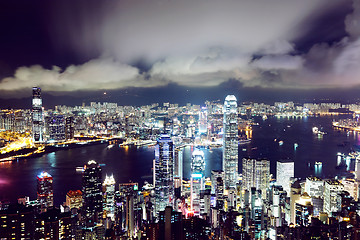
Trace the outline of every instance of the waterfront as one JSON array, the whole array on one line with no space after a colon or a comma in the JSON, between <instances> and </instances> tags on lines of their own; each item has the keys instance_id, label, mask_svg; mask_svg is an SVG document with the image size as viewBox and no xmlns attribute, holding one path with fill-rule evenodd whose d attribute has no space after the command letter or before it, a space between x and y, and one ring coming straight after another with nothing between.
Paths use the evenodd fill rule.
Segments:
<instances>
[{"instance_id":1,"label":"waterfront","mask_svg":"<svg viewBox=\"0 0 360 240\"><path fill-rule=\"evenodd\" d=\"M43 155L42 157L4 163L0 163L0 200L6 199L14 201L21 196L28 196L32 199L36 199L36 175L43 170L48 171L54 178L54 194L55 206L65 201L65 196L68 190L81 189L81 174L76 172L76 167L83 166L88 160L93 159L103 164L103 176L113 173L117 183L135 181L141 184L146 180L152 183L152 170L154 155L154 147L121 147L117 145L112 148L108 149L106 144L100 144L74 149L63 150ZM295 177L305 177L309 175L314 175L314 170L308 167L308 162L313 166L316 161L323 161L323 167L322 176L332 176L340 170L335 169L337 152L347 153L359 144L359 137L358 133L336 130L332 128L331 123L334 116L326 116L324 117L290 118L283 118L269 117L266 121L259 118L254 119L259 125L253 127L253 138L250 144L239 145L239 169L241 173L241 159L246 156L257 157L265 157L271 160L271 173L275 175L276 159L286 158L295 159ZM222 149L218 148L204 149L206 160L206 175L210 176L211 169L218 170L222 168ZM186 147L184 151L184 177L189 177L189 173L192 147ZM326 135L313 135L312 130L313 126L322 127ZM294 147L294 143L298 144L297 150ZM283 140L283 145L278 144Z\"/></svg>"}]
</instances>

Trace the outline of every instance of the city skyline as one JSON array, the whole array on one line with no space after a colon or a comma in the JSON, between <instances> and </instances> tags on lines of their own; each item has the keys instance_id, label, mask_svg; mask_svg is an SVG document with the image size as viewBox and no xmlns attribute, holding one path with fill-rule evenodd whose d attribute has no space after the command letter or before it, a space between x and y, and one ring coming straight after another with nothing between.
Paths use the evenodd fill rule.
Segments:
<instances>
[{"instance_id":1,"label":"city skyline","mask_svg":"<svg viewBox=\"0 0 360 240\"><path fill-rule=\"evenodd\" d=\"M77 96L79 92L83 95L82 100L101 96L100 94L108 91L134 97L156 101L158 89L169 90L175 85L184 90L177 98L168 94L167 99L171 101L190 96L188 92L196 89L200 95L209 95L209 89L231 85L218 99L229 94L245 93L248 89L270 95L276 90L280 97L288 91L318 92L328 98L336 94L335 88L341 88L346 92L359 87L359 3L355 0L339 0L329 3L323 0L314 2L307 0L300 3L285 1L246 1L227 1L141 1L137 3L125 1L94 1L86 2L55 1L51 4L44 1L33 3L22 1L22 5L11 3L4 4L1 10L7 13L3 15L2 27L5 38L0 39L0 49L3 54L0 60L0 90L2 98L9 99L27 97L31 95L24 89L36 86L55 96ZM8 101L10 107L14 101Z\"/></svg>"}]
</instances>

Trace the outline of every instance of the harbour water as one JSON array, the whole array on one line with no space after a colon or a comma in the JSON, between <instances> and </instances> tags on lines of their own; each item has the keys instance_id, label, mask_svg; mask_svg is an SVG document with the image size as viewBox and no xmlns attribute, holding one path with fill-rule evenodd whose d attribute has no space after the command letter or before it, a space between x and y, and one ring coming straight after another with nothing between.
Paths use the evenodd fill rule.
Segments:
<instances>
[{"instance_id":1,"label":"harbour water","mask_svg":"<svg viewBox=\"0 0 360 240\"><path fill-rule=\"evenodd\" d=\"M36 175L43 171L47 171L53 176L54 198L56 206L65 201L66 193L70 190L81 189L81 173L76 173L76 167L81 167L88 161L92 159L103 164L103 174L113 174L117 183L132 181L142 184L146 181L152 183L152 170L154 155L154 147L123 147L115 146L108 149L106 144L99 144L76 149L63 150L47 154L37 158L32 158L19 161L0 163L0 200L16 201L17 197L29 196L31 200L36 198ZM339 116L326 116L324 117L289 118L270 117L266 119L259 117L254 120L260 125L253 126L252 141L244 145L239 145L239 172L241 172L241 159L245 157L268 158L271 162L271 173L276 177L276 160L287 158L293 159L295 163L295 177L304 177L315 174L314 167L315 162L322 162L322 172L316 174L323 177L331 177L343 170L336 169L337 157L337 152L341 152L346 154L360 146L360 137L359 133L336 130L332 127L331 123L334 118L339 118ZM210 177L211 169L218 170L222 168L222 149L217 147L212 149L204 149L206 161L206 175ZM190 174L191 153L194 148L189 146L184 149L184 177L188 178ZM314 134L311 129L315 126L320 128L327 134L323 135Z\"/></svg>"}]
</instances>

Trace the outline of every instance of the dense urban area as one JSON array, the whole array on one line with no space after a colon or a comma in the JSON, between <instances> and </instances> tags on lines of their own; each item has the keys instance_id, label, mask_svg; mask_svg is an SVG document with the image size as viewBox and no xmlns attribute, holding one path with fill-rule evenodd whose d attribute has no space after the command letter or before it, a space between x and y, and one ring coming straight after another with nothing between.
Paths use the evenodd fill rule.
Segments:
<instances>
[{"instance_id":1,"label":"dense urban area","mask_svg":"<svg viewBox=\"0 0 360 240\"><path fill-rule=\"evenodd\" d=\"M333 122L333 128L355 131L360 130L359 118L360 104L276 102L272 105L260 103L238 103L235 95L228 95L224 100L206 101L203 106L189 103L185 106L170 103L154 104L143 106L121 106L116 103L94 102L80 106L57 106L53 109L44 109L42 105L41 88L33 87L32 109L3 109L0 113L0 161L4 163L29 159L62 149L80 148L92 144L107 144L107 148L118 147L128 147L155 146L152 171L153 182L133 182L117 183L111 172L103 172L101 164L90 156L86 165L76 170L82 172L82 189L71 190L64 196L55 196L53 190L53 176L39 168L39 175L33 177L37 184L37 199L19 196L17 203L0 198L0 239L273 239L360 239L360 208L358 186L360 175L360 157L356 151L349 156L339 154L338 166L346 165L348 160L355 160L355 171L350 171L346 178L336 178L324 179L314 175L303 178L294 177L295 163L289 159L278 159L276 163L276 177L270 173L270 161L265 158L239 158L239 146L250 142L252 138L252 129L257 123L253 120L254 116L265 120L269 117L290 118L305 118L311 116L346 115L351 116ZM203 149L222 148L222 170L211 170L211 176L205 176L206 161ZM183 177L184 146L193 146L190 179ZM61 206L54 206L54 197L67 199ZM315 126L312 133L321 136L327 133ZM323 166L321 161L315 163L315 172ZM240 160L242 169L237 169Z\"/></svg>"}]
</instances>

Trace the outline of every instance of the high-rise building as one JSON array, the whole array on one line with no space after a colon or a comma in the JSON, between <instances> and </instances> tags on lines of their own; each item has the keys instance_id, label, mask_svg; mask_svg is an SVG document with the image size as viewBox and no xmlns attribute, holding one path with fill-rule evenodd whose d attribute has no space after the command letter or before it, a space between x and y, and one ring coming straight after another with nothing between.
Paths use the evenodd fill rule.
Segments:
<instances>
[{"instance_id":1,"label":"high-rise building","mask_svg":"<svg viewBox=\"0 0 360 240\"><path fill-rule=\"evenodd\" d=\"M324 181L321 179L317 177L308 177L306 178L305 187L305 192L311 197L323 197L324 189Z\"/></svg>"},{"instance_id":2,"label":"high-rise building","mask_svg":"<svg viewBox=\"0 0 360 240\"><path fill-rule=\"evenodd\" d=\"M114 175L108 176L106 175L103 185L104 195L104 211L106 212L106 216L114 220L115 206L115 180L113 176Z\"/></svg>"},{"instance_id":3,"label":"high-rise building","mask_svg":"<svg viewBox=\"0 0 360 240\"><path fill-rule=\"evenodd\" d=\"M174 146L173 142L169 136L164 134L157 139L157 144L155 148L155 166L154 177L155 181L154 185L155 189L155 214L161 211L164 211L166 206L172 206L174 195L173 173L174 151Z\"/></svg>"},{"instance_id":4,"label":"high-rise building","mask_svg":"<svg viewBox=\"0 0 360 240\"><path fill-rule=\"evenodd\" d=\"M270 161L266 159L261 159L243 158L242 175L243 179L242 186L243 190L249 190L253 187L257 189L257 190L261 190L261 195L264 200L266 197L267 189L269 188L270 166Z\"/></svg>"},{"instance_id":5,"label":"high-rise building","mask_svg":"<svg viewBox=\"0 0 360 240\"><path fill-rule=\"evenodd\" d=\"M63 115L50 115L45 118L46 120L46 126L48 138L49 141L64 141L65 139L65 120Z\"/></svg>"},{"instance_id":6,"label":"high-rise building","mask_svg":"<svg viewBox=\"0 0 360 240\"><path fill-rule=\"evenodd\" d=\"M326 180L324 186L324 207L323 211L327 213L330 217L332 214L332 212L336 212L339 210L337 204L337 194L343 191L344 190L344 186L339 181L335 180Z\"/></svg>"},{"instance_id":7,"label":"high-rise building","mask_svg":"<svg viewBox=\"0 0 360 240\"><path fill-rule=\"evenodd\" d=\"M355 179L358 181L360 181L360 156L358 156L356 157L355 166Z\"/></svg>"},{"instance_id":8,"label":"high-rise building","mask_svg":"<svg viewBox=\"0 0 360 240\"><path fill-rule=\"evenodd\" d=\"M181 148L177 148L175 149L174 166L174 190L177 196L180 197L182 190L183 171L183 151Z\"/></svg>"},{"instance_id":9,"label":"high-rise building","mask_svg":"<svg viewBox=\"0 0 360 240\"><path fill-rule=\"evenodd\" d=\"M199 111L199 134L207 134L207 108L202 106L201 111Z\"/></svg>"},{"instance_id":10,"label":"high-rise building","mask_svg":"<svg viewBox=\"0 0 360 240\"><path fill-rule=\"evenodd\" d=\"M344 190L348 192L352 198L354 198L355 201L359 200L358 199L359 183L353 179L343 179L339 181L343 184L344 188Z\"/></svg>"},{"instance_id":11,"label":"high-rise building","mask_svg":"<svg viewBox=\"0 0 360 240\"><path fill-rule=\"evenodd\" d=\"M216 186L217 181L218 177L224 178L224 172L220 170L212 170L211 173L211 194L215 194Z\"/></svg>"},{"instance_id":12,"label":"high-rise building","mask_svg":"<svg viewBox=\"0 0 360 240\"><path fill-rule=\"evenodd\" d=\"M41 172L37 177L37 198L40 204L40 206L41 212L45 212L48 208L53 206L53 178L49 173L45 172Z\"/></svg>"},{"instance_id":13,"label":"high-rise building","mask_svg":"<svg viewBox=\"0 0 360 240\"><path fill-rule=\"evenodd\" d=\"M135 210L138 202L137 200L138 192L138 183L120 183L119 185L119 189L120 197L121 197L123 201L122 212L122 218L121 225L122 229L126 232L129 238L133 238L137 230L138 215L137 215Z\"/></svg>"},{"instance_id":14,"label":"high-rise building","mask_svg":"<svg viewBox=\"0 0 360 240\"><path fill-rule=\"evenodd\" d=\"M94 226L95 224L100 222L103 210L103 206L102 183L102 171L100 165L93 160L91 160L84 166L84 170L82 179L83 197L83 214L86 227L87 226Z\"/></svg>"},{"instance_id":15,"label":"high-rise building","mask_svg":"<svg viewBox=\"0 0 360 240\"><path fill-rule=\"evenodd\" d=\"M228 95L225 99L223 111L223 160L224 182L226 189L231 188L236 188L237 181L238 177L238 137L237 104L237 98L233 95Z\"/></svg>"},{"instance_id":16,"label":"high-rise building","mask_svg":"<svg viewBox=\"0 0 360 240\"><path fill-rule=\"evenodd\" d=\"M204 188L205 168L205 161L204 152L200 150L196 149L195 149L192 154L191 175L191 208L194 212L195 216L200 214L200 191L205 189Z\"/></svg>"},{"instance_id":17,"label":"high-rise building","mask_svg":"<svg viewBox=\"0 0 360 240\"><path fill-rule=\"evenodd\" d=\"M82 205L82 192L79 190L74 190L76 191L71 190L67 193L66 198L66 206L67 206L71 209L75 208L77 209L81 209Z\"/></svg>"},{"instance_id":18,"label":"high-rise building","mask_svg":"<svg viewBox=\"0 0 360 240\"><path fill-rule=\"evenodd\" d=\"M65 138L66 140L73 139L74 137L74 117L72 116L70 116L65 118Z\"/></svg>"},{"instance_id":19,"label":"high-rise building","mask_svg":"<svg viewBox=\"0 0 360 240\"><path fill-rule=\"evenodd\" d=\"M277 177L277 184L283 187L283 189L287 192L288 196L290 193L291 183L290 179L294 177L294 163L293 161L285 160L280 160L278 161L277 162L277 166L276 170L277 172L276 179Z\"/></svg>"},{"instance_id":20,"label":"high-rise building","mask_svg":"<svg viewBox=\"0 0 360 240\"><path fill-rule=\"evenodd\" d=\"M298 226L304 226L306 227L310 225L311 221L310 222L312 215L313 217L313 206L311 200L311 198L306 192L300 196L300 199L295 201L295 224Z\"/></svg>"},{"instance_id":21,"label":"high-rise building","mask_svg":"<svg viewBox=\"0 0 360 240\"><path fill-rule=\"evenodd\" d=\"M32 131L33 139L34 143L38 143L43 141L43 117L42 106L41 89L37 87L33 87L32 107L32 120L33 124Z\"/></svg>"}]
</instances>

